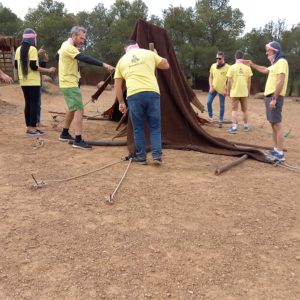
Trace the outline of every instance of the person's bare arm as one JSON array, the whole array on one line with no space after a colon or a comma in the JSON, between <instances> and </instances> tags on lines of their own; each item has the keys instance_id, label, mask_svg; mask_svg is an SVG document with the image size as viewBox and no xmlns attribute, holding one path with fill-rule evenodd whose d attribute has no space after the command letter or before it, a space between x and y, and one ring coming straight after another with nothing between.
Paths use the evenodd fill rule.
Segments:
<instances>
[{"instance_id":1,"label":"person's bare arm","mask_svg":"<svg viewBox=\"0 0 300 300\"><path fill-rule=\"evenodd\" d=\"M269 69L267 67L258 65L253 63L252 61L250 64L250 68L251 67L258 71L259 72L264 73L262 74L267 74L269 73Z\"/></svg>"},{"instance_id":2,"label":"person's bare arm","mask_svg":"<svg viewBox=\"0 0 300 300\"><path fill-rule=\"evenodd\" d=\"M247 60L241 59L240 61L246 65L247 65L253 68L259 72L266 74L270 73L269 72L269 69L267 67L258 65L253 63L251 60Z\"/></svg>"},{"instance_id":3,"label":"person's bare arm","mask_svg":"<svg viewBox=\"0 0 300 300\"><path fill-rule=\"evenodd\" d=\"M275 91L273 97L274 98L277 100L284 85L285 77L285 73L280 73L277 78L276 90Z\"/></svg>"},{"instance_id":4,"label":"person's bare arm","mask_svg":"<svg viewBox=\"0 0 300 300\"><path fill-rule=\"evenodd\" d=\"M13 83L13 80L9 75L5 74L0 68L0 79L6 83Z\"/></svg>"},{"instance_id":5,"label":"person's bare arm","mask_svg":"<svg viewBox=\"0 0 300 300\"><path fill-rule=\"evenodd\" d=\"M285 74L284 73L280 73L277 78L276 89L274 93L271 101L270 102L270 108L275 109L276 107L277 100L280 95L280 93L283 87L285 78Z\"/></svg>"},{"instance_id":6,"label":"person's bare arm","mask_svg":"<svg viewBox=\"0 0 300 300\"><path fill-rule=\"evenodd\" d=\"M45 53L44 56L44 62L48 63L49 61L49 57L47 53Z\"/></svg>"},{"instance_id":7,"label":"person's bare arm","mask_svg":"<svg viewBox=\"0 0 300 300\"><path fill-rule=\"evenodd\" d=\"M124 100L122 87L123 83L124 80L121 78L115 78L114 89L115 87L115 93L119 103L119 111L123 113L123 114L127 112L126 104L125 104Z\"/></svg>"},{"instance_id":8,"label":"person's bare arm","mask_svg":"<svg viewBox=\"0 0 300 300\"><path fill-rule=\"evenodd\" d=\"M230 92L232 83L232 78L231 77L227 77L227 80L226 93L227 96L230 96Z\"/></svg>"},{"instance_id":9,"label":"person's bare arm","mask_svg":"<svg viewBox=\"0 0 300 300\"><path fill-rule=\"evenodd\" d=\"M248 87L248 96L250 96L251 84L251 76L250 78L249 76L247 85Z\"/></svg>"},{"instance_id":10,"label":"person's bare arm","mask_svg":"<svg viewBox=\"0 0 300 300\"><path fill-rule=\"evenodd\" d=\"M169 69L169 67L170 67L167 59L163 58L159 64L157 66L158 69Z\"/></svg>"},{"instance_id":11,"label":"person's bare arm","mask_svg":"<svg viewBox=\"0 0 300 300\"><path fill-rule=\"evenodd\" d=\"M213 75L210 71L209 75L210 73L209 78L209 92L212 93L214 92L213 81Z\"/></svg>"},{"instance_id":12,"label":"person's bare arm","mask_svg":"<svg viewBox=\"0 0 300 300\"><path fill-rule=\"evenodd\" d=\"M115 68L115 67L110 65L106 63L103 63L103 66L107 71L112 72Z\"/></svg>"},{"instance_id":13,"label":"person's bare arm","mask_svg":"<svg viewBox=\"0 0 300 300\"><path fill-rule=\"evenodd\" d=\"M37 69L37 71L45 73L53 73L57 70L56 69L55 67L45 68L39 66Z\"/></svg>"}]
</instances>

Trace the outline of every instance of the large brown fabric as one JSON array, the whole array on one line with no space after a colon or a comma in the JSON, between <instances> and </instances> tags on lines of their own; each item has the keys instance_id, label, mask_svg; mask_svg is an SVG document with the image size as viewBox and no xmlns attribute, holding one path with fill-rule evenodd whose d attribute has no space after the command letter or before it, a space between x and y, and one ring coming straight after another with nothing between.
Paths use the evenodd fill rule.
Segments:
<instances>
[{"instance_id":1,"label":"large brown fabric","mask_svg":"<svg viewBox=\"0 0 300 300\"><path fill-rule=\"evenodd\" d=\"M170 66L170 70L157 70L157 79L159 84L161 95L162 136L163 146L165 148L172 149L193 150L207 153L234 156L240 156L247 154L252 158L263 162L267 162L264 154L259 150L252 148L243 149L236 146L227 140L214 137L207 133L200 125L195 112L190 103L195 96L194 92L188 84L181 70L176 57L175 52L168 36L166 30L142 20L138 20L135 26L131 39L136 40L141 48L149 49L149 43L154 43L155 48L160 56L168 59ZM132 127L129 121L127 137L127 143L130 154L134 154L134 144Z\"/></svg>"}]
</instances>

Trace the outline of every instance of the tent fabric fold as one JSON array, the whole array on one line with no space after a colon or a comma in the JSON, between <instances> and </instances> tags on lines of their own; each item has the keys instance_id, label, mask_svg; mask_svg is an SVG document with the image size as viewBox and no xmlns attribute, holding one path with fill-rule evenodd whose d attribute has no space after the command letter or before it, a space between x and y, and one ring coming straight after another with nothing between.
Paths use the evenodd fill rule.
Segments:
<instances>
[{"instance_id":1,"label":"tent fabric fold","mask_svg":"<svg viewBox=\"0 0 300 300\"><path fill-rule=\"evenodd\" d=\"M154 43L154 46L159 55L169 60L170 70L157 70L157 79L159 84L161 97L161 114L162 136L163 148L174 149L191 150L220 155L239 156L246 154L252 158L262 162L268 162L263 152L255 148L245 148L236 146L234 143L221 138L214 137L207 133L200 124L196 114L191 105L196 96L186 80L177 60L175 52L165 29L159 27L143 20L139 19L136 23L131 39L136 40L141 48L149 49L149 43ZM129 120L127 135L127 144L130 154L133 155L135 151L132 127ZM148 145L149 147L149 136L147 133Z\"/></svg>"}]
</instances>

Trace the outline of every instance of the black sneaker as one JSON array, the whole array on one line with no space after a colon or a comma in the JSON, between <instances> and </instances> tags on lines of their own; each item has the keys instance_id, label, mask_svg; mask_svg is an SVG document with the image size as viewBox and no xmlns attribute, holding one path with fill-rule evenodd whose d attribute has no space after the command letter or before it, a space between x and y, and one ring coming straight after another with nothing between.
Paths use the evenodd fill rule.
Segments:
<instances>
[{"instance_id":1,"label":"black sneaker","mask_svg":"<svg viewBox=\"0 0 300 300\"><path fill-rule=\"evenodd\" d=\"M160 158L154 158L153 160L153 164L157 166L160 166L162 163L162 159Z\"/></svg>"},{"instance_id":2,"label":"black sneaker","mask_svg":"<svg viewBox=\"0 0 300 300\"><path fill-rule=\"evenodd\" d=\"M86 150L91 150L92 148L92 146L88 144L83 140L82 140L78 142L74 141L73 145L72 146L72 147L77 148L78 148Z\"/></svg>"},{"instance_id":3,"label":"black sneaker","mask_svg":"<svg viewBox=\"0 0 300 300\"><path fill-rule=\"evenodd\" d=\"M137 163L142 165L146 165L147 164L147 160L146 159L142 159L135 157L133 157L132 160L132 162Z\"/></svg>"},{"instance_id":4,"label":"black sneaker","mask_svg":"<svg viewBox=\"0 0 300 300\"><path fill-rule=\"evenodd\" d=\"M60 137L59 138L60 141L67 142L71 141L73 142L75 140L69 133L65 134L61 133Z\"/></svg>"}]
</instances>

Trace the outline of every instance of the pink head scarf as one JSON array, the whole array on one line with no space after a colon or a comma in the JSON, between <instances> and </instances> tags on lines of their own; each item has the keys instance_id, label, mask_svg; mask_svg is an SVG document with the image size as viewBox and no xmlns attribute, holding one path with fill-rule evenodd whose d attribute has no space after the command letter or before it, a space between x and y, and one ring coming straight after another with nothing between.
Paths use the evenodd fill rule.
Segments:
<instances>
[{"instance_id":1,"label":"pink head scarf","mask_svg":"<svg viewBox=\"0 0 300 300\"><path fill-rule=\"evenodd\" d=\"M30 28L26 28L23 33L23 38L22 42L25 42L30 44L31 45L36 46L37 44L37 36L36 32L32 29Z\"/></svg>"}]
</instances>

